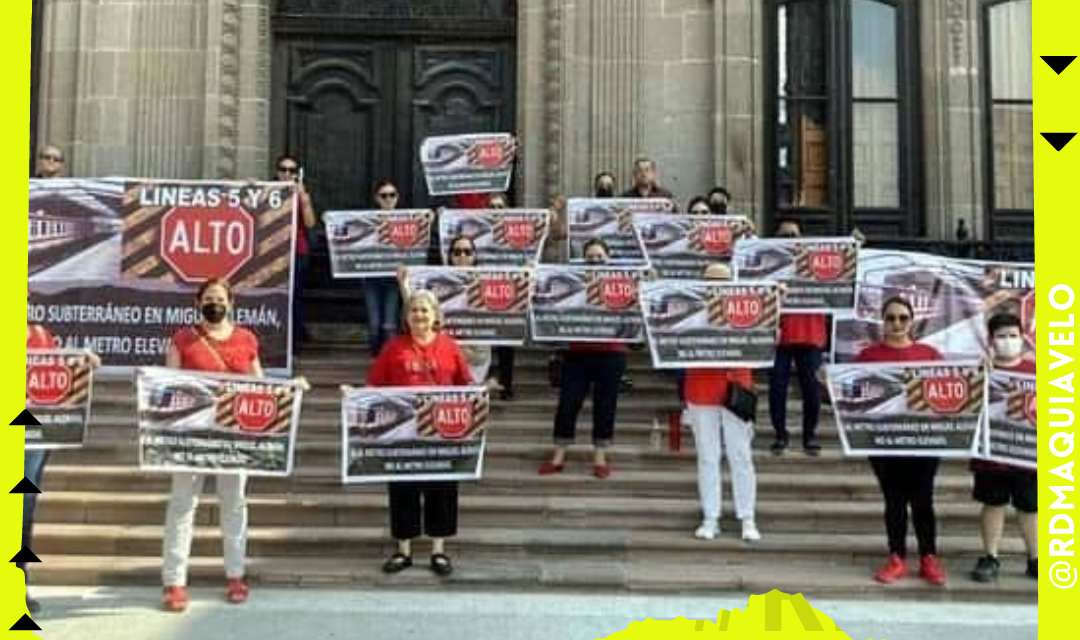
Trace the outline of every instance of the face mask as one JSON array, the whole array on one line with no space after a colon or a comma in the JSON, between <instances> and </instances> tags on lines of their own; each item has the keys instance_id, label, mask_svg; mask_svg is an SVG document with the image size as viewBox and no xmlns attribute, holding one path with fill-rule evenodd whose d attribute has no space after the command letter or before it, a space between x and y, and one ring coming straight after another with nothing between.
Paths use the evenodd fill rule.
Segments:
<instances>
[{"instance_id":1,"label":"face mask","mask_svg":"<svg viewBox=\"0 0 1080 640\"><path fill-rule=\"evenodd\" d=\"M723 201L715 200L710 202L710 210L715 214L721 214L726 213L727 209L727 203Z\"/></svg>"},{"instance_id":2,"label":"face mask","mask_svg":"<svg viewBox=\"0 0 1080 640\"><path fill-rule=\"evenodd\" d=\"M612 198L614 195L614 189L606 186L601 187L597 188L596 193L596 198Z\"/></svg>"},{"instance_id":3,"label":"face mask","mask_svg":"<svg viewBox=\"0 0 1080 640\"><path fill-rule=\"evenodd\" d=\"M1020 357L1023 351L1023 344L1021 339L1017 337L1006 337L1004 338L998 338L994 339L993 343L995 354L999 357L1005 359L1014 359Z\"/></svg>"},{"instance_id":4,"label":"face mask","mask_svg":"<svg viewBox=\"0 0 1080 640\"><path fill-rule=\"evenodd\" d=\"M208 323L213 324L219 324L225 319L227 312L225 305L213 303L202 305L201 309L201 313Z\"/></svg>"}]
</instances>

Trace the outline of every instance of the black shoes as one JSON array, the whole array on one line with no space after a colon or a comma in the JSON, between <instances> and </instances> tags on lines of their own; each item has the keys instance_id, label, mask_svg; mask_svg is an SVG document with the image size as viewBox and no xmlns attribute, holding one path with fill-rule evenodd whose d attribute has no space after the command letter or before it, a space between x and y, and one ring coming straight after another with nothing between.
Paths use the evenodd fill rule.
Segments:
<instances>
[{"instance_id":1,"label":"black shoes","mask_svg":"<svg viewBox=\"0 0 1080 640\"><path fill-rule=\"evenodd\" d=\"M810 438L803 441L803 449L806 456L818 458L821 454L822 448L816 438Z\"/></svg>"},{"instance_id":2,"label":"black shoes","mask_svg":"<svg viewBox=\"0 0 1080 640\"><path fill-rule=\"evenodd\" d=\"M787 452L789 445L789 440L784 437L778 437L771 446L770 449L774 456L782 456Z\"/></svg>"},{"instance_id":3,"label":"black shoes","mask_svg":"<svg viewBox=\"0 0 1080 640\"><path fill-rule=\"evenodd\" d=\"M997 581L1000 573L1000 561L995 557L989 555L985 555L979 559L975 568L971 573L971 577L974 581L982 583L992 583Z\"/></svg>"},{"instance_id":4,"label":"black shoes","mask_svg":"<svg viewBox=\"0 0 1080 640\"><path fill-rule=\"evenodd\" d=\"M394 553L384 564L382 568L383 572L389 574L397 574L413 566L412 558L400 553Z\"/></svg>"},{"instance_id":5,"label":"black shoes","mask_svg":"<svg viewBox=\"0 0 1080 640\"><path fill-rule=\"evenodd\" d=\"M31 615L36 614L40 611L40 603L27 593L26 598L26 606L28 611Z\"/></svg>"},{"instance_id":6,"label":"black shoes","mask_svg":"<svg viewBox=\"0 0 1080 640\"><path fill-rule=\"evenodd\" d=\"M430 564L433 572L440 577L449 577L453 572L453 566L448 556L444 554L434 554L431 558Z\"/></svg>"}]
</instances>

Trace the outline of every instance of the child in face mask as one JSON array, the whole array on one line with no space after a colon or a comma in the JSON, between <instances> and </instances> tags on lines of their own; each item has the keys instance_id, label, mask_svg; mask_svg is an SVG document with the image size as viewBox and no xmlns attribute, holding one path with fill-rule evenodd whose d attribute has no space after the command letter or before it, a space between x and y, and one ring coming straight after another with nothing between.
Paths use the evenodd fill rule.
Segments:
<instances>
[{"instance_id":1,"label":"child in face mask","mask_svg":"<svg viewBox=\"0 0 1080 640\"><path fill-rule=\"evenodd\" d=\"M973 580L988 583L997 581L1000 570L998 551L1004 528L1007 506L1011 502L1019 514L1019 522L1028 557L1027 576L1037 579L1037 526L1038 486L1036 472L984 460L973 460L971 466L974 473L974 499L983 504L981 516L981 534L985 555L979 559L971 575ZM1035 361L1023 358L1024 347L1019 317L1009 314L997 314L990 319L987 326L991 345L993 366L997 369L1032 374L1036 374Z\"/></svg>"}]
</instances>

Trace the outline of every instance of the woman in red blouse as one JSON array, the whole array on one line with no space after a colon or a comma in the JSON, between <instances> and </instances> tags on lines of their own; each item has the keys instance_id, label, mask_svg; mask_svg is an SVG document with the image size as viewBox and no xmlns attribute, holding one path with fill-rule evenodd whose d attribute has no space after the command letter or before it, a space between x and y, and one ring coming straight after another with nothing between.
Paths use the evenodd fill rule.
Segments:
<instances>
[{"instance_id":1,"label":"woman in red blouse","mask_svg":"<svg viewBox=\"0 0 1080 640\"><path fill-rule=\"evenodd\" d=\"M874 573L874 579L886 585L909 575L905 558L909 504L920 553L920 574L926 581L939 586L946 583L946 574L936 555L936 520L933 501L934 483L940 460L936 457L896 456L871 456L870 460L885 501L885 520L890 556L886 563ZM931 346L916 342L912 337L914 314L912 305L904 298L894 297L885 301L881 313L884 328L882 341L871 345L857 355L856 361L863 363L930 362L944 360L943 356Z\"/></svg>"},{"instance_id":2,"label":"woman in red blouse","mask_svg":"<svg viewBox=\"0 0 1080 640\"><path fill-rule=\"evenodd\" d=\"M372 387L467 386L474 384L468 363L456 342L449 336L439 332L439 303L434 294L426 290L410 293L406 306L407 334L394 337L385 346L368 373L367 384ZM432 539L431 569L439 576L449 576L454 569L449 557L445 552L445 538L456 536L458 509L458 483L453 481L427 482L399 481L388 484L391 533L397 544L397 551L384 563L383 572L395 574L412 566L412 540L424 533Z\"/></svg>"},{"instance_id":3,"label":"woman in red blouse","mask_svg":"<svg viewBox=\"0 0 1080 640\"><path fill-rule=\"evenodd\" d=\"M259 356L259 341L251 331L233 324L229 318L234 302L230 285L224 279L211 279L204 283L197 292L196 301L203 319L198 325L180 330L173 338L166 353L166 366L170 368L216 373L235 374L262 377L263 371ZM170 499L166 516L163 550L163 609L178 612L186 609L189 599L186 587L194 517L206 474L173 473ZM217 474L214 479L220 502L220 518L222 526L226 577L226 597L229 602L239 605L247 600L250 591L244 580L247 525L247 511L245 495L246 476L242 474ZM308 388L306 381L298 377L301 388Z\"/></svg>"}]
</instances>

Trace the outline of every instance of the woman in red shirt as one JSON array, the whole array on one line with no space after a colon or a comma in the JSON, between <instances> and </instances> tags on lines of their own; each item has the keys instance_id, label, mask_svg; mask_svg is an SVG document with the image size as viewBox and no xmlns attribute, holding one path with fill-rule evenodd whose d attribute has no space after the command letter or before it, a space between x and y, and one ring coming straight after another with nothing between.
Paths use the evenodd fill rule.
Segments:
<instances>
[{"instance_id":1,"label":"woman in red shirt","mask_svg":"<svg viewBox=\"0 0 1080 640\"><path fill-rule=\"evenodd\" d=\"M694 534L698 539L712 540L720 533L719 522L721 514L721 452L725 455L730 466L736 516L741 522L743 540L753 542L760 540L760 534L755 523L756 489L756 476L752 451L754 424L743 421L725 407L730 387L734 385L749 390L753 388L753 373L747 368L728 369L688 369L685 380L686 418L693 431L696 445L698 485L704 520ZM707 279L730 280L730 269L721 263L708 266L703 275Z\"/></svg>"},{"instance_id":2,"label":"woman in red shirt","mask_svg":"<svg viewBox=\"0 0 1080 640\"><path fill-rule=\"evenodd\" d=\"M368 373L367 384L372 387L468 386L474 384L468 364L457 343L449 336L439 332L439 302L431 291L421 290L410 294L406 306L408 333L393 338L385 346ZM388 488L392 537L397 541L397 551L384 563L383 572L395 574L412 566L412 540L423 532L432 538L431 568L439 576L449 576L454 568L445 551L445 538L456 535L458 511L458 482L390 482Z\"/></svg>"},{"instance_id":3,"label":"woman in red shirt","mask_svg":"<svg viewBox=\"0 0 1080 640\"><path fill-rule=\"evenodd\" d=\"M906 542L909 504L921 557L919 574L931 584L944 585L947 576L936 555L936 518L934 510L934 483L940 460L936 457L898 456L870 456L870 460L885 501L884 515L890 555L886 563L874 573L874 579L886 585L909 575L906 560ZM884 329L882 341L869 346L856 356L856 362L865 363L931 362L943 360L943 356L934 348L914 341L911 334L914 320L914 308L906 299L894 297L885 301L881 312Z\"/></svg>"},{"instance_id":4,"label":"woman in red shirt","mask_svg":"<svg viewBox=\"0 0 1080 640\"><path fill-rule=\"evenodd\" d=\"M225 373L262 377L258 339L251 331L233 324L229 318L234 302L230 286L224 279L210 279L197 290L196 301L203 319L198 325L180 330L172 339L166 354L166 366L170 368L216 373ZM163 609L178 612L185 610L189 602L186 586L194 517L206 475L184 472L173 474L170 498L166 515L163 549ZM223 537L227 601L239 605L247 600L250 591L244 580L247 527L247 509L245 495L246 476L242 474L216 474L215 482L220 502L220 515ZM301 388L309 388L304 378L297 378Z\"/></svg>"}]
</instances>

